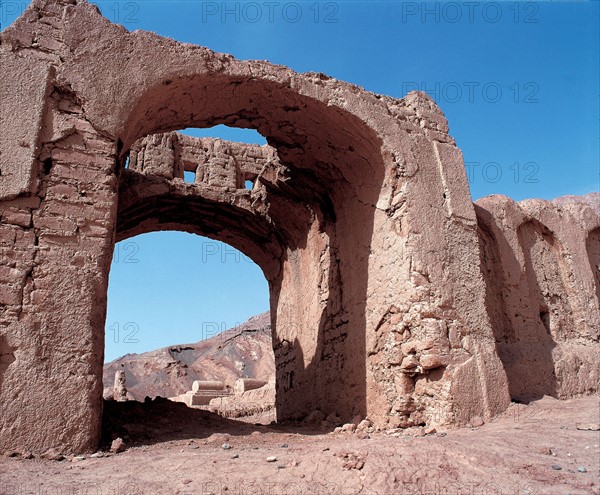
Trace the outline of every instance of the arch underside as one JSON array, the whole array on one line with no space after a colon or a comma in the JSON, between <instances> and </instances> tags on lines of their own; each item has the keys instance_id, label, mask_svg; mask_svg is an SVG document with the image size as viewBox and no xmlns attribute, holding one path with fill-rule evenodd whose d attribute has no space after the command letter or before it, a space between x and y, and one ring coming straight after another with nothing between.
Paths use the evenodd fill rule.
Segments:
<instances>
[{"instance_id":1,"label":"arch underside","mask_svg":"<svg viewBox=\"0 0 600 495\"><path fill-rule=\"evenodd\" d=\"M175 184L163 178L148 176L125 170L121 179L119 207L116 226L116 242L144 233L165 230L178 230L196 234L224 242L233 246L255 261L263 270L267 279L272 279L279 273L283 251L283 240L271 222L252 206L251 192L224 193L214 190L203 193L199 191L200 187L186 184L181 181Z\"/></svg>"},{"instance_id":2,"label":"arch underside","mask_svg":"<svg viewBox=\"0 0 600 495\"><path fill-rule=\"evenodd\" d=\"M323 195L323 188L315 183L313 177L282 164L273 148L186 137L173 133L148 136L132 147L136 150L129 168L120 172L118 208L116 220L116 241L142 233L159 230L180 230L206 236L229 244L245 253L261 267L269 283L273 339L276 365L277 409L280 418L301 417L318 407L331 409L339 407L340 395L331 392L331 386L339 389L340 380L331 375L339 373L323 357L335 354L338 361L346 353L343 348L347 339L356 348L359 332L349 339L347 332L332 326L333 320L346 323L349 319L340 315L342 299L333 225L336 217L332 198ZM238 179L246 174L256 174L253 190L244 189ZM185 183L180 176L186 167L196 169L195 184ZM364 404L359 396L354 398L354 412L364 414ZM354 374L347 379L364 383L364 375Z\"/></svg>"}]
</instances>

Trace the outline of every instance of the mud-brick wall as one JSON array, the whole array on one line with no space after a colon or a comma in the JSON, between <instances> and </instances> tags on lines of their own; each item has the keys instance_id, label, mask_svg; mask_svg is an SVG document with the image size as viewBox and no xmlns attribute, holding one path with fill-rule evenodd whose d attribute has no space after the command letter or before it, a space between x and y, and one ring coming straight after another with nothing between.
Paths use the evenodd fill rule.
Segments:
<instances>
[{"instance_id":1,"label":"mud-brick wall","mask_svg":"<svg viewBox=\"0 0 600 495\"><path fill-rule=\"evenodd\" d=\"M184 172L193 172L195 176L194 183L232 190L245 188L245 181L250 181L254 183L263 170L273 164L278 167L280 165L274 149L267 145L263 146L238 143L209 138L196 138L173 132L147 136L137 141L131 148L129 169L142 173L163 177L169 180L175 178L184 179Z\"/></svg>"},{"instance_id":2,"label":"mud-brick wall","mask_svg":"<svg viewBox=\"0 0 600 495\"><path fill-rule=\"evenodd\" d=\"M103 362L105 305L108 270L112 254L117 182L114 143L101 137L85 119L79 101L65 88L54 87L49 91L47 112L44 116L47 134L40 142L34 168L36 186L33 193L26 193L0 203L0 407L0 452L16 448L39 452L51 447L71 451L87 451L95 449L99 439L101 411L101 375Z\"/></svg>"},{"instance_id":3,"label":"mud-brick wall","mask_svg":"<svg viewBox=\"0 0 600 495\"><path fill-rule=\"evenodd\" d=\"M482 260L482 270L486 284L486 305L492 321L497 351L503 363L507 375L511 397L516 400L532 400L547 395L563 398L597 391L600 374L600 353L598 345L600 334L600 303L596 289L593 237L600 224L600 218L590 207L583 204L560 205L552 202L537 200L529 200L518 203L504 196L497 195L479 199L476 204Z\"/></svg>"}]
</instances>

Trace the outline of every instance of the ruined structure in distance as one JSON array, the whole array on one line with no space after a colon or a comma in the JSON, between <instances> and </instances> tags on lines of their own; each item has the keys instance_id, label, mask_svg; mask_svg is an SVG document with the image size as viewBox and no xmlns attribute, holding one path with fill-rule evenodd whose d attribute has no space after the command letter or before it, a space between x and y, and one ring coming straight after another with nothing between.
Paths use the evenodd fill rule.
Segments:
<instances>
[{"instance_id":1,"label":"ruined structure in distance","mask_svg":"<svg viewBox=\"0 0 600 495\"><path fill-rule=\"evenodd\" d=\"M98 447L102 409L102 374L108 274L115 242L144 232L173 229L205 235L238 248L260 265L269 283L277 385L278 418L302 418L317 409L349 419L360 413L379 427L467 423L474 416L490 418L506 409L511 398L525 400L547 394L562 398L597 390L599 373L600 218L594 210L582 204L559 205L544 201L515 202L497 195L472 203L461 153L449 135L446 118L427 95L413 92L401 100L379 95L316 73L297 74L286 68L259 61L239 61L230 56L111 24L91 4L78 0L35 0L23 15L0 35L0 174L0 449L88 451ZM174 130L219 125L257 129L270 144L263 147L181 136ZM184 183L183 171L196 172L195 184Z\"/></svg>"}]
</instances>

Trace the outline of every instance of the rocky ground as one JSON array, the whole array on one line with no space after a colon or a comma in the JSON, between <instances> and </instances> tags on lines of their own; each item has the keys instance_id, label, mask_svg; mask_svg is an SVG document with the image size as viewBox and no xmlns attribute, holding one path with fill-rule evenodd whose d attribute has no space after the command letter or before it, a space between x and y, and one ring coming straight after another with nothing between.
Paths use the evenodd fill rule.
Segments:
<instances>
[{"instance_id":1,"label":"rocky ground","mask_svg":"<svg viewBox=\"0 0 600 495\"><path fill-rule=\"evenodd\" d=\"M204 411L195 410L162 399L143 403L106 403L104 435L105 450L97 454L53 460L37 458L19 452L0 459L0 494L156 494L281 495L285 494L438 495L520 494L579 495L600 493L600 431L593 431L600 419L599 396L591 396L565 401L546 398L528 405L514 403L505 414L490 423L470 428L439 431L427 434L421 429L393 432L331 433L332 427L299 423L257 426L225 419ZM127 449L119 453L109 453L109 446L116 435L124 438Z\"/></svg>"}]
</instances>

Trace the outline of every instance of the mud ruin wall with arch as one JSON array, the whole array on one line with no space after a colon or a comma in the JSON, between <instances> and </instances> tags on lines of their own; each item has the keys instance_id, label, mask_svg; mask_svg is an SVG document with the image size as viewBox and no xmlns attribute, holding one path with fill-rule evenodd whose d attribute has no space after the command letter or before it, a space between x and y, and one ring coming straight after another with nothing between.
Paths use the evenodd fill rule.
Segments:
<instances>
[{"instance_id":1,"label":"mud ruin wall with arch","mask_svg":"<svg viewBox=\"0 0 600 495\"><path fill-rule=\"evenodd\" d=\"M426 424L465 425L474 415L489 419L505 410L512 398L525 399L548 394L561 398L597 391L599 371L600 218L594 210L582 204L560 205L543 201L515 202L496 195L472 203L461 153L449 133L446 118L426 94L414 92L401 99L388 98L316 73L301 74L265 62L245 61L143 32L131 33L103 18L95 7L79 0L35 0L15 24L0 34L2 116L0 130L0 449L90 451L98 446L102 408L102 374L108 274L115 242L143 232L174 229L200 234L229 243L249 256L261 267L269 283L279 419L302 418L317 409L349 419L360 413L382 428ZM264 147L185 137L172 131L219 124L257 129L270 143ZM184 170L197 174L194 185L183 181Z\"/></svg>"}]
</instances>

